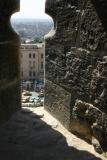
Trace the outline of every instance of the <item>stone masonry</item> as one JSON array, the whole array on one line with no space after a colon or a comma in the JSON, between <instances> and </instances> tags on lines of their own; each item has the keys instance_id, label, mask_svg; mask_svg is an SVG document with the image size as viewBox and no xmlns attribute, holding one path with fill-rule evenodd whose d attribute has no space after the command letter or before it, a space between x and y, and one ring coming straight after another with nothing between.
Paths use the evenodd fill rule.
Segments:
<instances>
[{"instance_id":1,"label":"stone masonry","mask_svg":"<svg viewBox=\"0 0 107 160\"><path fill-rule=\"evenodd\" d=\"M18 36L13 30L10 23L10 18L13 13L19 10L19 0L0 0L0 123L4 122L5 120L9 119L10 116L21 107L20 88L20 74L19 55L19 38Z\"/></svg>"},{"instance_id":2,"label":"stone masonry","mask_svg":"<svg viewBox=\"0 0 107 160\"><path fill-rule=\"evenodd\" d=\"M72 132L76 134L94 145L96 151L100 153L107 152L107 22L106 18L107 12L107 0L48 0L46 2L46 13L50 15L53 18L54 24L53 30L50 33L51 36L46 35L46 83L45 104L45 108L50 112L58 119L59 119L64 126Z\"/></svg>"}]
</instances>

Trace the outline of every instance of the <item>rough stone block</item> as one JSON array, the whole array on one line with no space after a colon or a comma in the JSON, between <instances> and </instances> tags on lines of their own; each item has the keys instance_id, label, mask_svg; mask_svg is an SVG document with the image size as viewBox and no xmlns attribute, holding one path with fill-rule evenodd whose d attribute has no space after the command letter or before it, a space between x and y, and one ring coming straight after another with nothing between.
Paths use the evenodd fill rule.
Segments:
<instances>
[{"instance_id":1,"label":"rough stone block","mask_svg":"<svg viewBox=\"0 0 107 160\"><path fill-rule=\"evenodd\" d=\"M70 121L70 108L71 98L71 94L65 90L61 87L52 83L53 82L48 81L46 82L45 91L45 109L47 110L55 116L53 117L56 117L65 127L69 129Z\"/></svg>"},{"instance_id":2,"label":"rough stone block","mask_svg":"<svg viewBox=\"0 0 107 160\"><path fill-rule=\"evenodd\" d=\"M64 115L69 115L70 118L69 121L63 121L63 124L69 125L70 120L70 127L72 132L77 134L88 141L93 143L95 147L98 152L105 152L107 144L106 137L106 132L107 128L106 124L107 114L107 54L107 23L106 19L107 11L107 0L76 0L78 1L70 0L58 0L50 1L52 0L47 0L46 5L46 11L53 19L54 25L51 37L47 36L46 43L46 78L48 87L46 89L46 96L45 105L46 109L50 111L56 117L62 122ZM68 92L71 97L68 102L66 107L64 107L65 103L63 103L63 108L68 108L68 110L59 110L61 95L65 102L66 96ZM75 117L74 111L76 107L73 106L79 106L76 108L82 108L80 109L77 115L79 116ZM88 118L84 114L86 106L89 106L88 109L91 116L87 114ZM92 119L96 120L92 124ZM60 94L56 94L56 89L57 91ZM101 117L105 118L102 121ZM82 103L81 107L78 105ZM95 143L98 141L99 145ZM79 101L77 104L77 99ZM95 123L97 126L95 127ZM53 87L58 86L55 88ZM63 90L63 96L62 92ZM78 109L75 110L78 111Z\"/></svg>"},{"instance_id":3,"label":"rough stone block","mask_svg":"<svg viewBox=\"0 0 107 160\"><path fill-rule=\"evenodd\" d=\"M20 71L19 54L19 50L20 42L19 37L14 31L12 28L10 21L10 18L13 13L19 10L19 0L3 0L5 1L0 0L0 123L1 123L10 118L11 115L19 109L20 109L21 105L20 78Z\"/></svg>"}]
</instances>

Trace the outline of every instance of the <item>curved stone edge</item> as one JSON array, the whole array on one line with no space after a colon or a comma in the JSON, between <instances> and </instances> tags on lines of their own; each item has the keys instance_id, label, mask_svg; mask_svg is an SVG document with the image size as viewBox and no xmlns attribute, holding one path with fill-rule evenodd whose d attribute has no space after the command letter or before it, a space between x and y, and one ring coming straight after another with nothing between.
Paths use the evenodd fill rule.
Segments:
<instances>
[{"instance_id":1,"label":"curved stone edge","mask_svg":"<svg viewBox=\"0 0 107 160\"><path fill-rule=\"evenodd\" d=\"M20 39L19 37L13 29L11 25L10 19L12 14L13 14L17 11L19 11L19 7L20 1L18 0L0 0L0 124L1 124L7 120L12 116L14 112L18 111L21 107L21 98L20 79L20 50L19 52L20 46Z\"/></svg>"}]
</instances>

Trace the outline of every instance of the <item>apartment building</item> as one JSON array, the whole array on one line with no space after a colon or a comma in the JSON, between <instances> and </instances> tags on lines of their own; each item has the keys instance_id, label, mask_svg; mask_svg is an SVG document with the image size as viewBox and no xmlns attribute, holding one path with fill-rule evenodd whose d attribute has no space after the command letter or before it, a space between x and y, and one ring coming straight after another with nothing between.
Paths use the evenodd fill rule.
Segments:
<instances>
[{"instance_id":1,"label":"apartment building","mask_svg":"<svg viewBox=\"0 0 107 160\"><path fill-rule=\"evenodd\" d=\"M44 43L39 43L41 44L21 44L21 58L20 56L21 60L21 80L31 81L35 81L35 80L39 81L43 81L44 77L44 60L45 48Z\"/></svg>"}]
</instances>

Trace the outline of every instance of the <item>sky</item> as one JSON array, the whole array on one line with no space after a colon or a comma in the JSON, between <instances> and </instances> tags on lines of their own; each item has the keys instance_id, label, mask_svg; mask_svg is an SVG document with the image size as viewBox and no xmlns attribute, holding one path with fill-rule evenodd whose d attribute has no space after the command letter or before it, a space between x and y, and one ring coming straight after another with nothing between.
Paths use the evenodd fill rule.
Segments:
<instances>
[{"instance_id":1,"label":"sky","mask_svg":"<svg viewBox=\"0 0 107 160\"><path fill-rule=\"evenodd\" d=\"M50 18L49 16L45 14L45 1L47 0L20 0L20 12L16 13L11 17L14 18L29 18L44 19L50 19Z\"/></svg>"}]
</instances>

